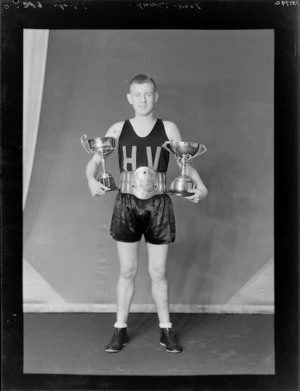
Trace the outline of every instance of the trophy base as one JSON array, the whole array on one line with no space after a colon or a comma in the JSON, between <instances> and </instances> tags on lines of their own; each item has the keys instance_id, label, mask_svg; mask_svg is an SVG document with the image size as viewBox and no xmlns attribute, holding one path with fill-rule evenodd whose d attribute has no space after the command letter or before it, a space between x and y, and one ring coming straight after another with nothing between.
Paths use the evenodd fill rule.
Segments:
<instances>
[{"instance_id":1,"label":"trophy base","mask_svg":"<svg viewBox=\"0 0 300 391\"><path fill-rule=\"evenodd\" d=\"M172 181L170 185L167 193L170 195L174 195L182 197L187 197L192 195L194 193L191 193L187 190L193 190L195 186L194 182L191 178L187 177L177 177Z\"/></svg>"},{"instance_id":2,"label":"trophy base","mask_svg":"<svg viewBox=\"0 0 300 391\"><path fill-rule=\"evenodd\" d=\"M186 197L193 195L193 193L191 193L186 190L177 191L175 190L168 190L167 194L171 196L175 196Z\"/></svg>"},{"instance_id":3,"label":"trophy base","mask_svg":"<svg viewBox=\"0 0 300 391\"><path fill-rule=\"evenodd\" d=\"M116 187L114 179L111 175L106 173L103 177L103 175L98 178L98 181L104 185L105 186L109 188L110 189L105 191L108 191L106 192L113 191L119 190L117 186Z\"/></svg>"}]
</instances>

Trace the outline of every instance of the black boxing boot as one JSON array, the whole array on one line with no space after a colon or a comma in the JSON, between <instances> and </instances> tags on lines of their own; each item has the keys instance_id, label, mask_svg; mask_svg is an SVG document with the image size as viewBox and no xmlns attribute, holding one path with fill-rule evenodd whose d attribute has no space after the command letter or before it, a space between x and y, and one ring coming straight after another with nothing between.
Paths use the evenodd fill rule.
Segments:
<instances>
[{"instance_id":1,"label":"black boxing boot","mask_svg":"<svg viewBox=\"0 0 300 391\"><path fill-rule=\"evenodd\" d=\"M114 333L112 337L110 342L108 344L105 349L106 352L111 353L115 353L121 351L124 346L128 343L127 328L125 327L119 328L115 327L114 329Z\"/></svg>"},{"instance_id":2,"label":"black boxing boot","mask_svg":"<svg viewBox=\"0 0 300 391\"><path fill-rule=\"evenodd\" d=\"M171 327L166 327L168 328L163 327L159 328L161 329L160 343L161 345L166 347L166 351L172 353L178 353L182 352L182 348L178 342L174 332L171 325Z\"/></svg>"}]
</instances>

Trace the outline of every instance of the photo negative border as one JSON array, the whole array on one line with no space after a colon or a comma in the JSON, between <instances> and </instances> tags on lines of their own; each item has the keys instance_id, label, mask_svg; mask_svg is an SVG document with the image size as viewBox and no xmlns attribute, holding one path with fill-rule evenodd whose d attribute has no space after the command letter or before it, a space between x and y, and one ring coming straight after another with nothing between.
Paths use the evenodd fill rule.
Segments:
<instances>
[{"instance_id":1,"label":"photo negative border","mask_svg":"<svg viewBox=\"0 0 300 391\"><path fill-rule=\"evenodd\" d=\"M299 389L299 287L298 183L299 179L298 162L298 93L299 89L298 78L299 59L298 54L298 24L299 6L298 1L261 0L257 1L240 0L170 1L108 1L94 0L76 1L68 0L64 1L42 0L38 1L4 0L0 3L1 20L1 165L3 173L1 206L2 230L1 264L2 332L2 390L154 390L158 389L199 390L290 390L295 391ZM22 258L22 138L23 32L24 28L37 29L201 29L209 30L246 29L273 29L275 33L275 94L274 98L275 132L275 327L275 375L182 376L90 376L23 374Z\"/></svg>"}]
</instances>

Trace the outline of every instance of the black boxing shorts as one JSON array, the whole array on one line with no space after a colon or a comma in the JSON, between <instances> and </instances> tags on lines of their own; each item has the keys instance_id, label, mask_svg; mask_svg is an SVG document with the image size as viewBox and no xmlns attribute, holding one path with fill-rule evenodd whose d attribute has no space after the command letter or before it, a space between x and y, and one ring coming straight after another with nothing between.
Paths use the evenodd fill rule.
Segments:
<instances>
[{"instance_id":1,"label":"black boxing shorts","mask_svg":"<svg viewBox=\"0 0 300 391\"><path fill-rule=\"evenodd\" d=\"M133 195L119 192L116 197L110 229L110 234L115 240L123 242L139 242L144 234L146 242L153 244L165 244L174 242L175 238L175 220L172 202L168 194L163 194L155 195L148 199L140 199Z\"/></svg>"}]
</instances>

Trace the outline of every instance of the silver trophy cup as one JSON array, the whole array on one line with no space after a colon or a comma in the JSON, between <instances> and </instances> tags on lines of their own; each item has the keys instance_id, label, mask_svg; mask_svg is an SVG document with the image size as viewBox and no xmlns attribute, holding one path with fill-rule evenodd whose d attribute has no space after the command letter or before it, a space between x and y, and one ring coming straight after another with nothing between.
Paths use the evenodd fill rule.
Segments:
<instances>
[{"instance_id":1,"label":"silver trophy cup","mask_svg":"<svg viewBox=\"0 0 300 391\"><path fill-rule=\"evenodd\" d=\"M167 141L161 146L174 156L177 161L181 164L181 175L173 179L169 186L168 193L171 195L175 195L183 197L191 196L192 194L187 190L191 190L195 188L195 182L186 173L186 167L187 163L196 157L206 152L207 148L202 144L193 142L173 141Z\"/></svg>"},{"instance_id":2,"label":"silver trophy cup","mask_svg":"<svg viewBox=\"0 0 300 391\"><path fill-rule=\"evenodd\" d=\"M98 137L93 139L88 139L86 135L81 135L81 142L87 153L95 153L100 155L103 172L101 172L98 178L97 177L98 181L109 188L111 189L107 191L119 190L115 183L114 179L110 173L106 172L106 168L105 161L108 156L117 148L117 140L112 137L101 137L103 138Z\"/></svg>"}]
</instances>

